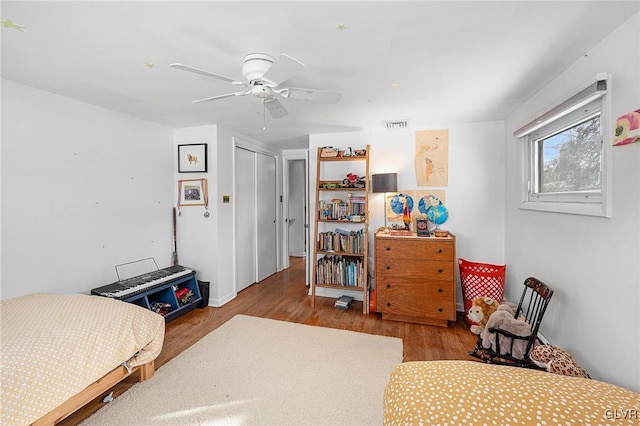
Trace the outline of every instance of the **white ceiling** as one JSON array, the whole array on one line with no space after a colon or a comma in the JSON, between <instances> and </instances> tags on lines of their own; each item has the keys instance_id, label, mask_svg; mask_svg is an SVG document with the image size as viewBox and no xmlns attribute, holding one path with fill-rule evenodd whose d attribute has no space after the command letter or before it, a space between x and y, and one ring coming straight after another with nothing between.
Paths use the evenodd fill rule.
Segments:
<instances>
[{"instance_id":1,"label":"white ceiling","mask_svg":"<svg viewBox=\"0 0 640 426\"><path fill-rule=\"evenodd\" d=\"M640 9L639 0L622 2L604 1L541 2L537 1L425 1L313 2L175 1L99 2L87 1L1 2L1 16L25 27L22 31L2 27L2 77L14 81L174 128L215 123L281 148L304 146L309 134L383 128L386 120L409 120L411 127L465 122L501 120ZM263 108L259 99L250 96L229 98L209 103L191 104L192 100L237 91L230 83L167 67L169 63L179 62L241 80L242 58L247 53L289 54L306 65L304 71L286 83L290 86L342 91L342 100L334 106L293 99L281 100L290 115L276 120L267 115L263 132Z\"/></svg>"}]
</instances>

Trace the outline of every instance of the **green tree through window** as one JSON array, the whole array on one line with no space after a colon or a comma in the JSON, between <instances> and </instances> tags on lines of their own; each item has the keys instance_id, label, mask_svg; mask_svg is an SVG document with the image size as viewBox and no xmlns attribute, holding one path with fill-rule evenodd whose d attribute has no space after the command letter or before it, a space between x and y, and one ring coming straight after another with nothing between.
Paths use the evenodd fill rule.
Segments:
<instances>
[{"instance_id":1,"label":"green tree through window","mask_svg":"<svg viewBox=\"0 0 640 426\"><path fill-rule=\"evenodd\" d=\"M537 189L539 193L574 192L585 191L601 191L601 163L602 143L600 115L598 114L576 125L538 141L538 149L540 161L539 166L539 185Z\"/></svg>"}]
</instances>

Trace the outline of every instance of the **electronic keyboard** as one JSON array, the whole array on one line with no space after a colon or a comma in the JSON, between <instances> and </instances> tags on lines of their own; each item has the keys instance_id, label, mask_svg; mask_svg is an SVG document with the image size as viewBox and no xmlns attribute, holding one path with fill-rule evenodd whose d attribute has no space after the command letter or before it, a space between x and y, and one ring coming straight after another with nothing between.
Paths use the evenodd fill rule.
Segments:
<instances>
[{"instance_id":1,"label":"electronic keyboard","mask_svg":"<svg viewBox=\"0 0 640 426\"><path fill-rule=\"evenodd\" d=\"M126 299L159 286L189 275L195 275L194 271L188 268L178 265L168 267L123 280L91 290L91 294L120 299Z\"/></svg>"}]
</instances>

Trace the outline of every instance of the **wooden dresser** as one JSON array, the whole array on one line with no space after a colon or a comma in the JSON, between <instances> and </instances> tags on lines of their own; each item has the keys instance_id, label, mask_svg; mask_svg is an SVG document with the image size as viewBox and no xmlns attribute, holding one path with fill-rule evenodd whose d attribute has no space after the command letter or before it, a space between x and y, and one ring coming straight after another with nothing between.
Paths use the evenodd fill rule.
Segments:
<instances>
[{"instance_id":1,"label":"wooden dresser","mask_svg":"<svg viewBox=\"0 0 640 426\"><path fill-rule=\"evenodd\" d=\"M382 313L382 319L445 326L456 319L455 236L441 237L393 236L380 233L375 235L375 259L376 311Z\"/></svg>"}]
</instances>

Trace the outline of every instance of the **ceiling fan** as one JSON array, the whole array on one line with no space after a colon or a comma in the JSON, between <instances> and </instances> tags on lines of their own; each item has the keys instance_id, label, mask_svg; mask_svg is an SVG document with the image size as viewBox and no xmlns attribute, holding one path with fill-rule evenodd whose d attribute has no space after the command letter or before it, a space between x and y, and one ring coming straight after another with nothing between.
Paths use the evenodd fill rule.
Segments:
<instances>
[{"instance_id":1,"label":"ceiling fan","mask_svg":"<svg viewBox=\"0 0 640 426\"><path fill-rule=\"evenodd\" d=\"M341 96L341 92L305 88L287 87L279 87L285 82L303 70L306 66L299 61L285 54L281 54L277 59L267 54L259 53L253 53L245 56L243 60L242 73L245 80L243 81L178 63L171 63L169 67L187 71L228 82L236 86L243 86L244 90L206 98L194 100L194 103L208 102L236 96L243 96L250 95L261 99L265 107L273 118L285 117L288 113L277 97L292 98L327 103L337 103Z\"/></svg>"}]
</instances>

